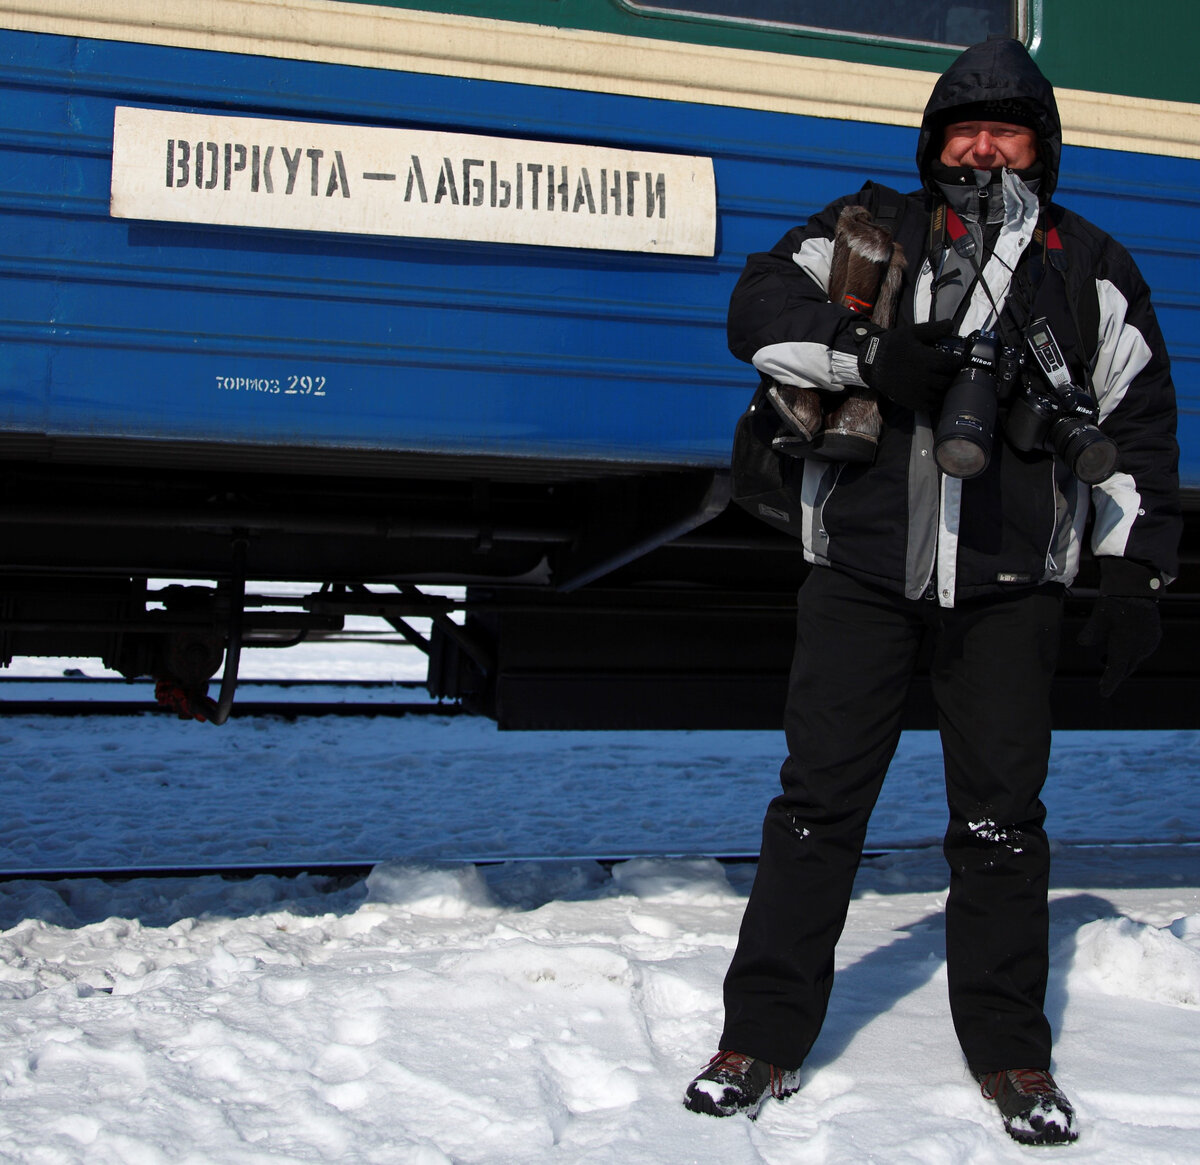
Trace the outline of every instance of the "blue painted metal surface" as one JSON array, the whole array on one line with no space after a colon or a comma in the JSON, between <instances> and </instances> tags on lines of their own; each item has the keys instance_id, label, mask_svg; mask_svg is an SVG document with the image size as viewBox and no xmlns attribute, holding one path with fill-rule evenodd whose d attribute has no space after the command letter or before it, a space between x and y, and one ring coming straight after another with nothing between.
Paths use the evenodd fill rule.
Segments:
<instances>
[{"instance_id":1,"label":"blue painted metal surface","mask_svg":"<svg viewBox=\"0 0 1200 1165\"><path fill-rule=\"evenodd\" d=\"M725 465L733 426L755 377L725 351L724 318L728 295L749 251L767 248L793 223L871 176L905 189L913 184L913 130L538 88L4 31L0 37L0 386L0 430L76 435L708 466ZM118 104L484 133L713 156L718 190L718 253L709 259L140 223L107 216L113 108ZM1197 288L1199 162L1068 148L1060 198L1129 245L1151 285L1175 362L1186 482L1200 489L1200 292ZM322 383L325 394L283 392L293 376ZM224 387L239 378L280 384L279 393Z\"/></svg>"}]
</instances>

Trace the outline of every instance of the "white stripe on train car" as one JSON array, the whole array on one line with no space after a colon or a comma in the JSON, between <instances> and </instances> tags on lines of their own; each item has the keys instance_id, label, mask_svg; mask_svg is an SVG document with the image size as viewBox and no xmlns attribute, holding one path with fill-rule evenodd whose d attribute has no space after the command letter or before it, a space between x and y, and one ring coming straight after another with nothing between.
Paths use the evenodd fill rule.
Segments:
<instances>
[{"instance_id":1,"label":"white stripe on train car","mask_svg":"<svg viewBox=\"0 0 1200 1165\"><path fill-rule=\"evenodd\" d=\"M727 48L329 0L210 0L202 4L164 5L160 0L0 0L0 28L451 76L915 127L936 77L933 73L785 54ZM1195 104L1064 89L1056 89L1065 144L1200 159L1200 108Z\"/></svg>"}]
</instances>

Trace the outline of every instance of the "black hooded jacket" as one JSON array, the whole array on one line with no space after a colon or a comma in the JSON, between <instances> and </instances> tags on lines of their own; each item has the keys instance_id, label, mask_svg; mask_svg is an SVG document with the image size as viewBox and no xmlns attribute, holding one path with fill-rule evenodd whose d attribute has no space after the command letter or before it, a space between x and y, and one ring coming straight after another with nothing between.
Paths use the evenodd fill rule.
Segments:
<instances>
[{"instance_id":1,"label":"black hooded jacket","mask_svg":"<svg viewBox=\"0 0 1200 1165\"><path fill-rule=\"evenodd\" d=\"M948 606L977 597L1074 580L1087 531L1103 571L1121 582L1106 589L1151 595L1176 574L1180 530L1174 395L1168 358L1145 283L1127 251L1102 231L1050 200L1060 175L1061 127L1052 88L1019 41L997 38L965 50L934 86L920 131L916 156L923 189L901 198L904 210L895 231L907 259L896 324L952 317L960 336L992 328L1004 344L1023 351L1029 323L1045 316L1065 353L1074 384L1091 387L1100 406L1100 427L1119 447L1118 469L1109 479L1089 489L1051 449L1020 452L1003 436L1004 406L988 469L967 481L941 475L933 456L935 418L881 399L883 429L872 465L808 460L795 463L793 492L802 509L804 557L913 598L929 596ZM859 192L838 200L786 235L771 251L750 256L730 302L728 329L731 352L779 383L816 389L833 407L845 389L863 386L857 366L863 319L827 298L835 224L843 207L854 202L878 210L879 190L869 183ZM943 128L951 118L1018 122L1035 128L1040 164L1026 174L951 171L939 164ZM974 260L956 259L932 212L946 202L957 208L981 247ZM981 181L991 195L993 229L970 221Z\"/></svg>"},{"instance_id":2,"label":"black hooded jacket","mask_svg":"<svg viewBox=\"0 0 1200 1165\"><path fill-rule=\"evenodd\" d=\"M1062 149L1061 126L1053 89L1020 42L1006 38L995 38L966 49L936 83L925 109L916 152L917 167L927 188L935 195L939 192L929 173L941 150L941 131L951 116L961 121L974 105L980 106L981 120L1025 122L1022 115L1027 114L1038 139L1038 154L1045 171L1038 190L1042 203L1049 202L1057 183Z\"/></svg>"}]
</instances>

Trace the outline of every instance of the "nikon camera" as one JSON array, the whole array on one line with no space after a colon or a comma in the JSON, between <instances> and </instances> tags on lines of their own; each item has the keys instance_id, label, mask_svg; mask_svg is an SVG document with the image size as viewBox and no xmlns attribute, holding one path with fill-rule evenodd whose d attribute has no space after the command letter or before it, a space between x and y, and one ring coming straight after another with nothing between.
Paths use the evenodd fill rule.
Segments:
<instances>
[{"instance_id":1,"label":"nikon camera","mask_svg":"<svg viewBox=\"0 0 1200 1165\"><path fill-rule=\"evenodd\" d=\"M1028 344L1045 381L1026 377L1021 394L1012 402L1004 430L1013 447L1025 453L1038 449L1051 449L1083 483L1093 485L1105 480L1115 471L1118 460L1118 449L1115 442L1098 429L1099 407L1092 393L1073 384L1059 347L1045 319L1040 318L1028 330Z\"/></svg>"},{"instance_id":2,"label":"nikon camera","mask_svg":"<svg viewBox=\"0 0 1200 1165\"><path fill-rule=\"evenodd\" d=\"M938 346L962 359L962 367L946 394L935 434L935 458L946 475L966 479L982 473L989 463L999 402L1011 400L1003 429L1008 440L1018 452L1049 451L1057 455L1080 481L1093 486L1113 474L1118 461L1118 446L1096 426L1100 410L1092 392L1074 385L1060 348L1045 318L1032 322L1026 334L1037 374L1029 373L1021 350L999 344L993 332L982 332L940 340Z\"/></svg>"}]
</instances>

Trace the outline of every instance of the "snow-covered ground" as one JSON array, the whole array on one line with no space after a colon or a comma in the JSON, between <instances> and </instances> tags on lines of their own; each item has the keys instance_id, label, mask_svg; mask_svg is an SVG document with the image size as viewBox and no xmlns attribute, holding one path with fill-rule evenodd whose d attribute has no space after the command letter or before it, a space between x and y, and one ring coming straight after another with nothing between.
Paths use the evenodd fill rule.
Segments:
<instances>
[{"instance_id":1,"label":"snow-covered ground","mask_svg":"<svg viewBox=\"0 0 1200 1165\"><path fill-rule=\"evenodd\" d=\"M754 852L763 805L774 790L781 742L776 733L503 733L469 718L235 720L219 728L160 717L105 719L7 717L0 722L0 871L336 861L374 863L368 879L298 878L0 879L0 1160L36 1163L280 1162L495 1163L966 1163L977 1165L1046 1156L1134 1165L1200 1162L1200 732L1059 734L1047 798L1056 845L1050 1014L1057 1034L1055 1073L1078 1105L1082 1134L1072 1147L1026 1150L1008 1140L962 1066L945 1003L941 772L935 736L907 734L876 814L844 939L829 1020L794 1097L751 1122L694 1116L680 1106L683 1085L716 1048L721 985L754 866L686 855ZM403 678L415 668L364 644L325 674ZM279 651L245 661L242 675L315 675L307 658ZM61 663L31 660L26 674L47 674Z\"/></svg>"}]
</instances>

